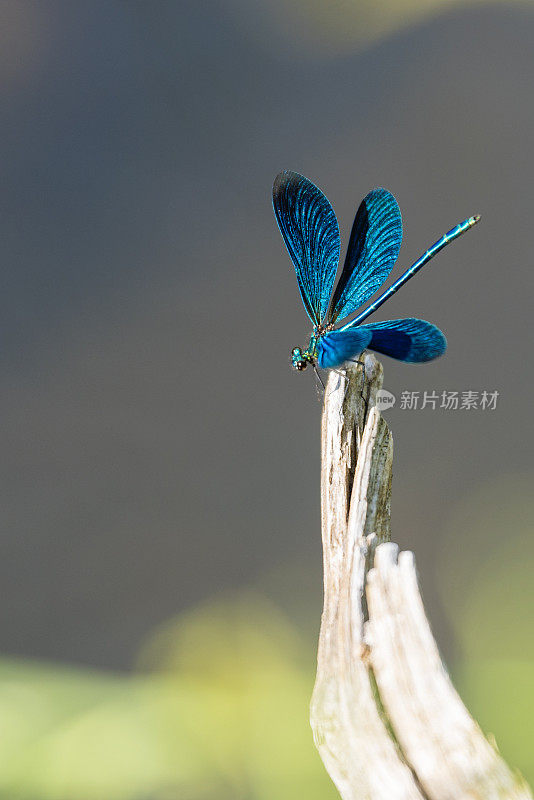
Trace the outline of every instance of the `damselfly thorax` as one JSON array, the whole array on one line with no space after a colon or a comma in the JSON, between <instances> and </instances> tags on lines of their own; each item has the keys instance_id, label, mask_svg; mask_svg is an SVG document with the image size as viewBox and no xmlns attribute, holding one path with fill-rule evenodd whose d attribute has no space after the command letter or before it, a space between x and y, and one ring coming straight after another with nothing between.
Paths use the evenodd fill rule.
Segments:
<instances>
[{"instance_id":1,"label":"damselfly thorax","mask_svg":"<svg viewBox=\"0 0 534 800\"><path fill-rule=\"evenodd\" d=\"M309 365L315 365L318 357L317 343L319 336L312 336L307 348L304 350L298 346L293 348L291 352L291 360L293 368L299 371L303 370Z\"/></svg>"}]
</instances>

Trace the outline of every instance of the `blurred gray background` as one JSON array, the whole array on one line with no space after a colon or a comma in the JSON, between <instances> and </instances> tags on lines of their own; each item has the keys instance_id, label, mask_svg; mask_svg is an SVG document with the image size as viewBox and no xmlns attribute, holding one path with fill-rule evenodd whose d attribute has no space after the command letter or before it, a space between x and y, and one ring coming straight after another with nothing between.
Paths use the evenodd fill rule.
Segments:
<instances>
[{"instance_id":1,"label":"blurred gray background","mask_svg":"<svg viewBox=\"0 0 534 800\"><path fill-rule=\"evenodd\" d=\"M440 325L450 342L445 358L426 366L409 366L384 359L385 386L399 397L402 390L499 390L496 411L404 411L397 407L386 413L395 437L393 528L395 541L416 552L424 594L440 645L451 658L455 647L436 585L442 552L462 539L446 540L450 510L486 483L530 469L532 458L532 209L534 118L534 15L529 4L453 5L387 31L365 32L365 17L354 17L352 41L344 25L324 25L325 4L274 3L204 2L1 3L0 10L1 325L0 372L1 453L0 644L6 654L128 669L150 629L176 613L223 592L280 575L280 603L303 605L317 630L321 605L321 562L319 516L319 403L311 374L292 374L287 357L292 346L305 343L309 332L292 268L271 212L272 178L283 168L300 171L322 187L337 211L344 247L356 207L369 188L383 184L399 198L406 233L395 277L443 232L475 211L484 215L480 226L446 250L375 317L419 316Z\"/></svg>"}]
</instances>

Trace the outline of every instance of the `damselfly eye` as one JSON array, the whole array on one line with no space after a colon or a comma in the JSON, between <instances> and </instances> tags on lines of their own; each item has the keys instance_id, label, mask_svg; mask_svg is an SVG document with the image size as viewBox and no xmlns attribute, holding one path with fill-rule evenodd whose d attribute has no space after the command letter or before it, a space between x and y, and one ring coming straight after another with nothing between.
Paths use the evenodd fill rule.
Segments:
<instances>
[{"instance_id":1,"label":"damselfly eye","mask_svg":"<svg viewBox=\"0 0 534 800\"><path fill-rule=\"evenodd\" d=\"M300 360L295 363L295 368L300 371L304 370L307 366L307 362L304 360Z\"/></svg>"}]
</instances>

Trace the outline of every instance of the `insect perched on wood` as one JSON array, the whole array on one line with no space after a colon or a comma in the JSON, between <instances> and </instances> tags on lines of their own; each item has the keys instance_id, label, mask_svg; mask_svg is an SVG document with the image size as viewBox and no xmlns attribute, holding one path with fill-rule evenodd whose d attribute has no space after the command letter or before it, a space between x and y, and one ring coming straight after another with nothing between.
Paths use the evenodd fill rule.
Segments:
<instances>
[{"instance_id":1,"label":"insect perched on wood","mask_svg":"<svg viewBox=\"0 0 534 800\"><path fill-rule=\"evenodd\" d=\"M400 209L394 196L383 188L374 189L365 197L357 211L350 237L343 270L332 294L340 253L340 236L336 216L326 196L306 177L291 171L283 171L276 177L273 188L273 208L279 227L294 265L302 301L313 324L313 331L307 348L294 347L291 354L292 367L302 372L309 363L315 368L335 368L354 358L365 349L371 349L402 361L415 363L429 361L443 354L447 345L445 337L437 327L426 321L414 318L399 319L360 325L364 320L375 311L446 245L474 226L481 219L478 214L457 225L432 245L413 265L371 304L345 325L335 328L337 323L353 313L377 291L387 278L398 256L402 238L402 223Z\"/></svg>"}]
</instances>

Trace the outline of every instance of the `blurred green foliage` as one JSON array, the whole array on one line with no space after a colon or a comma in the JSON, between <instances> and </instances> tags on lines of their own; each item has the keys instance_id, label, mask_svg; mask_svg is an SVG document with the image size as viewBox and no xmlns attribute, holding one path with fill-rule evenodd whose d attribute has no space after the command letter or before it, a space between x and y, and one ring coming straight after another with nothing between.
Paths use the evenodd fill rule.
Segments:
<instances>
[{"instance_id":1,"label":"blurred green foliage","mask_svg":"<svg viewBox=\"0 0 534 800\"><path fill-rule=\"evenodd\" d=\"M263 592L277 597L276 604L256 589L215 601L161 626L142 648L135 673L122 675L5 659L0 662L0 798L19 800L263 800L305 797L309 800L326 800L338 797L315 751L308 722L308 708L314 679L313 634L300 620L304 611L296 605L297 625L279 610L287 575L283 572L262 580ZM534 637L530 620L534 614L534 538L532 528L534 501L531 497L531 476L512 476L480 491L455 510L445 535L438 579L445 608L456 635L461 654L451 670L461 695L484 731L493 733L506 760L534 782Z\"/></svg>"},{"instance_id":2,"label":"blurred green foliage","mask_svg":"<svg viewBox=\"0 0 534 800\"><path fill-rule=\"evenodd\" d=\"M443 604L460 648L460 656L452 671L455 682L465 703L484 731L494 735L498 746L508 763L518 767L530 784L534 783L534 629L534 503L532 475L512 475L482 488L455 509L442 541L443 545L438 576Z\"/></svg>"},{"instance_id":3,"label":"blurred green foliage","mask_svg":"<svg viewBox=\"0 0 534 800\"><path fill-rule=\"evenodd\" d=\"M516 5L531 8L530 0L424 0L382 0L381 4L373 0L331 0L327 3L321 0L256 0L252 4L247 0L229 0L228 9L233 11L240 24L247 27L249 34L255 35L258 41L267 40L270 46L275 42L283 44L293 52L297 50L313 52L315 56L319 54L330 55L371 45L404 29L423 23L430 18L465 7L488 4ZM258 14L262 20L261 28L257 24ZM266 38L265 29L271 34Z\"/></svg>"},{"instance_id":4,"label":"blurred green foliage","mask_svg":"<svg viewBox=\"0 0 534 800\"><path fill-rule=\"evenodd\" d=\"M314 749L308 722L308 706L313 683L313 668L296 631L273 605L259 596L247 593L231 600L215 602L159 629L141 654L139 672L131 676L115 676L6 660L0 665L0 796L14 800L184 800L293 798L297 796L324 800L337 796Z\"/></svg>"}]
</instances>

